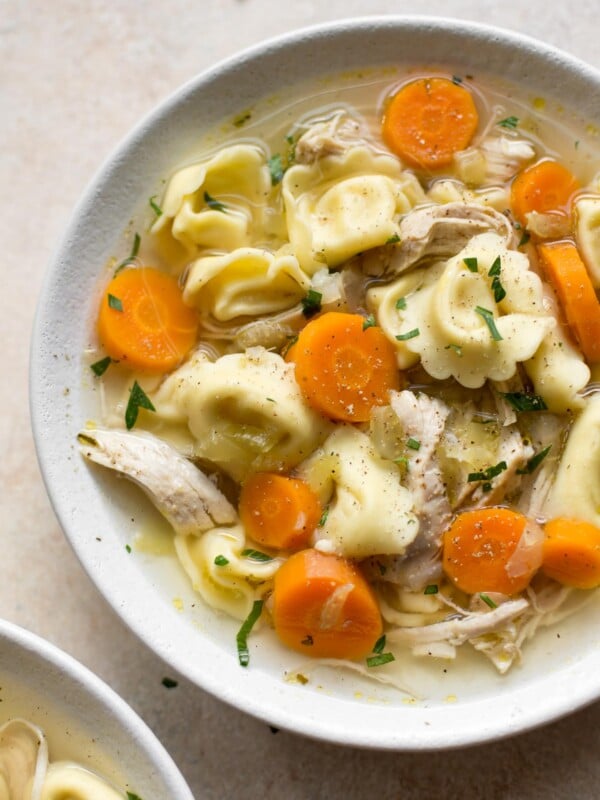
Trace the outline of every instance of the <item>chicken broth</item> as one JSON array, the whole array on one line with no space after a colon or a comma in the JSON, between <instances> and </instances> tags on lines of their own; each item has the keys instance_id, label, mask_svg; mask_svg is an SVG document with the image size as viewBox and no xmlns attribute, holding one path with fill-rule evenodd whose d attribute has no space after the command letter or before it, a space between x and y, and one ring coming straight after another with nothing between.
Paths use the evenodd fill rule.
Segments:
<instances>
[{"instance_id":1,"label":"chicken broth","mask_svg":"<svg viewBox=\"0 0 600 800\"><path fill-rule=\"evenodd\" d=\"M600 518L593 479L600 456L600 403L588 385L600 359L600 207L596 131L547 99L528 96L491 79L420 68L401 74L393 68L339 76L299 88L294 99L269 98L205 135L194 158L183 159L127 234L128 244L110 265L102 287L96 340L87 357L102 399L100 416L79 435L84 456L139 483L171 527L178 561L207 606L241 622L237 657L248 666L247 636L260 619L285 646L312 659L336 659L374 676L394 672L393 661L407 655L448 661L465 645L487 656L501 674L518 661L523 643L581 601L600 583Z\"/></svg>"}]
</instances>

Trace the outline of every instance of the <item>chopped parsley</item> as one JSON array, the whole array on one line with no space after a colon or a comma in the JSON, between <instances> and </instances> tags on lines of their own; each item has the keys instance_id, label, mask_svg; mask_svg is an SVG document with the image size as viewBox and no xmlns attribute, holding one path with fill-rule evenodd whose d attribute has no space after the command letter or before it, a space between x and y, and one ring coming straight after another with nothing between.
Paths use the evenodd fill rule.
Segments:
<instances>
[{"instance_id":1,"label":"chopped parsley","mask_svg":"<svg viewBox=\"0 0 600 800\"><path fill-rule=\"evenodd\" d=\"M134 426L137 420L139 408L155 412L155 408L150 400L136 380L131 388L128 402L125 413L125 421L127 429L131 430Z\"/></svg>"},{"instance_id":2,"label":"chopped parsley","mask_svg":"<svg viewBox=\"0 0 600 800\"><path fill-rule=\"evenodd\" d=\"M379 637L375 644L373 648L373 653L380 654L384 651L386 643L386 635L384 634Z\"/></svg>"},{"instance_id":3,"label":"chopped parsley","mask_svg":"<svg viewBox=\"0 0 600 800\"><path fill-rule=\"evenodd\" d=\"M492 609L493 609L497 608L497 604L486 594L484 593L480 593L479 596L482 601Z\"/></svg>"},{"instance_id":4,"label":"chopped parsley","mask_svg":"<svg viewBox=\"0 0 600 800\"><path fill-rule=\"evenodd\" d=\"M519 118L512 115L502 120L501 120L496 124L507 129L516 129L519 123Z\"/></svg>"},{"instance_id":5,"label":"chopped parsley","mask_svg":"<svg viewBox=\"0 0 600 800\"><path fill-rule=\"evenodd\" d=\"M263 600L255 600L248 616L238 631L236 638L238 657L240 665L244 667L248 666L250 658L247 642L247 639L253 627L259 618L262 612L263 604Z\"/></svg>"},{"instance_id":6,"label":"chopped parsley","mask_svg":"<svg viewBox=\"0 0 600 800\"><path fill-rule=\"evenodd\" d=\"M123 305L121 299L115 296L108 292L107 298L109 307L118 312L123 312Z\"/></svg>"},{"instance_id":7,"label":"chopped parsley","mask_svg":"<svg viewBox=\"0 0 600 800\"><path fill-rule=\"evenodd\" d=\"M251 119L251 111L245 111L240 114L234 118L232 122L235 128L239 128L243 126L247 121Z\"/></svg>"},{"instance_id":8,"label":"chopped parsley","mask_svg":"<svg viewBox=\"0 0 600 800\"><path fill-rule=\"evenodd\" d=\"M317 527L323 527L325 524L327 520L329 513L329 506L327 506L324 510L317 524Z\"/></svg>"},{"instance_id":9,"label":"chopped parsley","mask_svg":"<svg viewBox=\"0 0 600 800\"><path fill-rule=\"evenodd\" d=\"M128 791L127 790L126 796L127 794L127 800L142 800L142 798L138 795L132 792Z\"/></svg>"},{"instance_id":10,"label":"chopped parsley","mask_svg":"<svg viewBox=\"0 0 600 800\"><path fill-rule=\"evenodd\" d=\"M437 594L439 590L437 584L430 584L425 587L425 588L423 593L426 595L430 595Z\"/></svg>"},{"instance_id":11,"label":"chopped parsley","mask_svg":"<svg viewBox=\"0 0 600 800\"><path fill-rule=\"evenodd\" d=\"M159 205L155 202L155 199L156 195L155 195L149 198L149 204L152 209L155 213L157 217L158 217L162 216L163 212Z\"/></svg>"},{"instance_id":12,"label":"chopped parsley","mask_svg":"<svg viewBox=\"0 0 600 800\"><path fill-rule=\"evenodd\" d=\"M270 562L274 558L264 552L249 548L242 551L241 555L253 561L262 562Z\"/></svg>"},{"instance_id":13,"label":"chopped parsley","mask_svg":"<svg viewBox=\"0 0 600 800\"><path fill-rule=\"evenodd\" d=\"M214 564L218 566L225 566L230 563L229 562L229 561L224 555L220 554L214 558Z\"/></svg>"},{"instance_id":14,"label":"chopped parsley","mask_svg":"<svg viewBox=\"0 0 600 800\"><path fill-rule=\"evenodd\" d=\"M529 459L524 468L516 470L517 474L522 475L531 474L540 464L548 454L552 446L553 445L549 445L543 449Z\"/></svg>"},{"instance_id":15,"label":"chopped parsley","mask_svg":"<svg viewBox=\"0 0 600 800\"><path fill-rule=\"evenodd\" d=\"M413 450L417 451L420 449L421 445L420 441L411 437L406 442L407 447Z\"/></svg>"},{"instance_id":16,"label":"chopped parsley","mask_svg":"<svg viewBox=\"0 0 600 800\"><path fill-rule=\"evenodd\" d=\"M125 548L127 552L127 553L131 553L132 551L131 545L127 544L126 543Z\"/></svg>"},{"instance_id":17,"label":"chopped parsley","mask_svg":"<svg viewBox=\"0 0 600 800\"><path fill-rule=\"evenodd\" d=\"M461 346L451 343L447 345L446 345L444 349L451 349L458 355L456 356L462 357L463 354Z\"/></svg>"},{"instance_id":18,"label":"chopped parsley","mask_svg":"<svg viewBox=\"0 0 600 800\"><path fill-rule=\"evenodd\" d=\"M268 165L271 177L271 182L274 187L282 181L284 173L284 169L281 155L277 153L272 156L268 159Z\"/></svg>"},{"instance_id":19,"label":"chopped parsley","mask_svg":"<svg viewBox=\"0 0 600 800\"><path fill-rule=\"evenodd\" d=\"M225 204L219 201L212 197L209 193L205 191L204 194L204 201L212 210L219 211L223 213L227 213L227 208Z\"/></svg>"},{"instance_id":20,"label":"chopped parsley","mask_svg":"<svg viewBox=\"0 0 600 800\"><path fill-rule=\"evenodd\" d=\"M461 85L463 83L463 79L461 77L454 75L452 77L452 82L457 85Z\"/></svg>"},{"instance_id":21,"label":"chopped parsley","mask_svg":"<svg viewBox=\"0 0 600 800\"><path fill-rule=\"evenodd\" d=\"M398 298L395 304L396 309L402 310L406 309L407 306L407 302L405 297L401 297L399 298Z\"/></svg>"},{"instance_id":22,"label":"chopped parsley","mask_svg":"<svg viewBox=\"0 0 600 800\"><path fill-rule=\"evenodd\" d=\"M400 242L401 241L400 236L396 233L395 233L386 240L385 244L395 244Z\"/></svg>"},{"instance_id":23,"label":"chopped parsley","mask_svg":"<svg viewBox=\"0 0 600 800\"><path fill-rule=\"evenodd\" d=\"M302 308L302 312L305 317L309 318L320 312L321 306L322 294L314 289L309 289L307 295L301 300Z\"/></svg>"},{"instance_id":24,"label":"chopped parsley","mask_svg":"<svg viewBox=\"0 0 600 800\"><path fill-rule=\"evenodd\" d=\"M405 341L416 337L420 335L420 331L417 327L405 333L399 334L395 336L396 340L401 341Z\"/></svg>"},{"instance_id":25,"label":"chopped parsley","mask_svg":"<svg viewBox=\"0 0 600 800\"><path fill-rule=\"evenodd\" d=\"M370 314L369 316L364 319L362 327L363 331L371 327L376 326L377 323L373 314Z\"/></svg>"},{"instance_id":26,"label":"chopped parsley","mask_svg":"<svg viewBox=\"0 0 600 800\"><path fill-rule=\"evenodd\" d=\"M498 256L493 263L487 275L493 278L491 286L494 293L494 298L497 304L506 296L506 292L500 281L501 263L500 255Z\"/></svg>"},{"instance_id":27,"label":"chopped parsley","mask_svg":"<svg viewBox=\"0 0 600 800\"><path fill-rule=\"evenodd\" d=\"M112 358L110 356L106 356L106 357L97 361L90 365L90 368L94 373L98 377L104 374L112 362Z\"/></svg>"},{"instance_id":28,"label":"chopped parsley","mask_svg":"<svg viewBox=\"0 0 600 800\"><path fill-rule=\"evenodd\" d=\"M505 461L501 461L493 466L491 466L482 471L469 473L467 479L468 482L483 481L489 481L500 474L507 469L507 464Z\"/></svg>"},{"instance_id":29,"label":"chopped parsley","mask_svg":"<svg viewBox=\"0 0 600 800\"><path fill-rule=\"evenodd\" d=\"M509 392L507 393L503 393L504 398L508 401L513 408L518 411L542 411L547 409L547 405L542 397L538 395L531 394L520 392Z\"/></svg>"},{"instance_id":30,"label":"chopped parsley","mask_svg":"<svg viewBox=\"0 0 600 800\"><path fill-rule=\"evenodd\" d=\"M487 326L494 341L501 341L503 338L496 326L493 312L480 306L476 306L474 311L482 317Z\"/></svg>"},{"instance_id":31,"label":"chopped parsley","mask_svg":"<svg viewBox=\"0 0 600 800\"><path fill-rule=\"evenodd\" d=\"M478 259L475 257L468 257L463 259L463 262L471 272L476 273L478 272Z\"/></svg>"},{"instance_id":32,"label":"chopped parsley","mask_svg":"<svg viewBox=\"0 0 600 800\"><path fill-rule=\"evenodd\" d=\"M164 687L170 689L174 688L178 686L178 682L177 681L173 679L168 677L164 677L161 682Z\"/></svg>"},{"instance_id":33,"label":"chopped parsley","mask_svg":"<svg viewBox=\"0 0 600 800\"><path fill-rule=\"evenodd\" d=\"M522 235L520 240L518 244L519 247L526 245L530 240L530 235L526 230Z\"/></svg>"},{"instance_id":34,"label":"chopped parsley","mask_svg":"<svg viewBox=\"0 0 600 800\"><path fill-rule=\"evenodd\" d=\"M129 256L121 262L118 265L115 270L114 275L121 271L124 267L134 262L138 255L141 242L140 236L136 231L134 238L132 249Z\"/></svg>"},{"instance_id":35,"label":"chopped parsley","mask_svg":"<svg viewBox=\"0 0 600 800\"><path fill-rule=\"evenodd\" d=\"M377 667L391 662L395 660L393 653L389 652L385 653L379 653L366 659L367 667Z\"/></svg>"}]
</instances>

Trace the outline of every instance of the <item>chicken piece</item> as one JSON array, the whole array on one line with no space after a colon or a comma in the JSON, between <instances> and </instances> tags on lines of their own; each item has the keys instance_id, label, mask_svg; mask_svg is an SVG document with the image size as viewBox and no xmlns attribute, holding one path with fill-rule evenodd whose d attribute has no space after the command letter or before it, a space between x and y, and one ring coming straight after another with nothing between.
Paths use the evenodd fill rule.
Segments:
<instances>
[{"instance_id":1,"label":"chicken piece","mask_svg":"<svg viewBox=\"0 0 600 800\"><path fill-rule=\"evenodd\" d=\"M359 122L347 116L345 110L340 110L328 120L314 124L298 139L294 152L296 163L311 164L323 157L340 154L365 139L361 134L361 126Z\"/></svg>"},{"instance_id":2,"label":"chicken piece","mask_svg":"<svg viewBox=\"0 0 600 800\"><path fill-rule=\"evenodd\" d=\"M438 205L426 206L415 209L402 218L399 227L399 242L393 246L387 245L364 254L361 258L361 265L366 274L376 277L392 278L409 269L425 259L440 258L448 258L458 254L474 236L488 232L498 233L508 248L514 237L514 232L507 218L493 208L480 205L457 202Z\"/></svg>"},{"instance_id":3,"label":"chicken piece","mask_svg":"<svg viewBox=\"0 0 600 800\"><path fill-rule=\"evenodd\" d=\"M484 156L486 164L485 184L503 184L507 182L529 162L535 157L535 150L532 144L526 140L514 138L504 135L492 135L485 138L482 142L480 148Z\"/></svg>"},{"instance_id":4,"label":"chicken piece","mask_svg":"<svg viewBox=\"0 0 600 800\"><path fill-rule=\"evenodd\" d=\"M505 468L496 476L492 480L477 484L472 497L474 507L490 506L502 502L503 498L515 488L514 484L521 479L517 471L525 467L529 459L533 457L534 451L532 445L524 442L521 433L515 424L500 428L500 438L497 457L497 464L506 464ZM488 487L491 482L491 489Z\"/></svg>"},{"instance_id":5,"label":"chicken piece","mask_svg":"<svg viewBox=\"0 0 600 800\"><path fill-rule=\"evenodd\" d=\"M234 524L237 520L236 510L210 479L170 445L150 435L132 433L119 430L85 430L78 435L81 453L90 461L121 473L141 487L178 534L197 534L220 525Z\"/></svg>"},{"instance_id":6,"label":"chicken piece","mask_svg":"<svg viewBox=\"0 0 600 800\"><path fill-rule=\"evenodd\" d=\"M419 589L438 578L441 573L440 551L442 534L450 523L451 509L442 478L436 452L450 409L439 399L407 390L392 393L391 406L401 423L409 446L406 451L407 465L405 484L412 494L419 519L419 533L402 556L378 556L375 565L380 578L413 589Z\"/></svg>"}]
</instances>

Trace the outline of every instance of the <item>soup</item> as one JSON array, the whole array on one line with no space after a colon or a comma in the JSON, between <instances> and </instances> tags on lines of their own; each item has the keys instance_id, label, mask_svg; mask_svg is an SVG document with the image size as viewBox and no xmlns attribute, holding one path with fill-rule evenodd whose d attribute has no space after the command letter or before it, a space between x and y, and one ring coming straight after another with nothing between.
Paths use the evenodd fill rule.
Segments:
<instances>
[{"instance_id":1,"label":"soup","mask_svg":"<svg viewBox=\"0 0 600 800\"><path fill-rule=\"evenodd\" d=\"M600 518L596 496L600 407L592 377L600 355L600 195L592 137L557 110L476 77L415 70L401 76L392 69L321 82L285 105L274 101L246 111L207 136L197 158L175 167L162 193L149 197L147 231L131 233L131 250L115 260L102 293L90 366L103 393L102 415L79 436L83 455L138 482L173 529L175 551L194 588L209 606L241 621L236 645L241 666L249 664L248 635L260 623L286 646L309 657L348 662L374 676L402 653L452 660L461 646L476 648L503 674L518 660L524 642L587 599L600 582Z\"/></svg>"}]
</instances>

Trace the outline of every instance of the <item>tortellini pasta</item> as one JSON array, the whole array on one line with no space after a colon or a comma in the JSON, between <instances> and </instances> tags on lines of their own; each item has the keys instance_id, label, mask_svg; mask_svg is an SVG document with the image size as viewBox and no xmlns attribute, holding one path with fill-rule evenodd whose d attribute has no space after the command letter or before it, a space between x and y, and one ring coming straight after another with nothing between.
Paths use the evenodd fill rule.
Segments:
<instances>
[{"instance_id":1,"label":"tortellini pasta","mask_svg":"<svg viewBox=\"0 0 600 800\"><path fill-rule=\"evenodd\" d=\"M576 201L575 205L576 231L577 243L585 262L593 284L596 289L600 288L600 196L584 196Z\"/></svg>"},{"instance_id":2,"label":"tortellini pasta","mask_svg":"<svg viewBox=\"0 0 600 800\"><path fill-rule=\"evenodd\" d=\"M310 286L310 279L301 269L295 256L285 252L273 254L265 250L248 248L239 248L228 254L201 257L191 264L185 283L184 298L188 304L195 306L203 315L211 317L220 322L227 322L240 317L257 317L282 311L298 303Z\"/></svg>"},{"instance_id":3,"label":"tortellini pasta","mask_svg":"<svg viewBox=\"0 0 600 800\"><path fill-rule=\"evenodd\" d=\"M543 509L546 518L559 517L570 518L574 516L600 527L600 397L596 397L589 401L586 407L574 423L570 431L566 446L559 465L555 480Z\"/></svg>"},{"instance_id":4,"label":"tortellini pasta","mask_svg":"<svg viewBox=\"0 0 600 800\"><path fill-rule=\"evenodd\" d=\"M398 216L408 211L418 202L424 200L424 193L414 175L403 172L397 159L377 153L366 147L354 147L341 155L325 156L312 164L292 166L285 174L282 191L286 209L289 239L303 269L311 274L323 266L335 267L361 251L384 244L396 235Z\"/></svg>"},{"instance_id":5,"label":"tortellini pasta","mask_svg":"<svg viewBox=\"0 0 600 800\"><path fill-rule=\"evenodd\" d=\"M195 441L194 448L195 455L213 462L236 480L242 480L249 472L259 470L283 470L292 468L309 455L325 438L331 425L305 404L294 376L294 367L277 354L256 346L243 353L225 355L212 362L201 352L168 378L154 397L156 413L165 420L187 423Z\"/></svg>"},{"instance_id":6,"label":"tortellini pasta","mask_svg":"<svg viewBox=\"0 0 600 800\"><path fill-rule=\"evenodd\" d=\"M326 441L323 446L298 468L298 474L310 484L328 510L325 520L315 533L315 548L353 558L362 558L377 554L402 554L417 535L420 526L413 508L413 498L408 489L401 485L399 469L397 465L378 456L369 437L354 427L348 425L337 428Z\"/></svg>"},{"instance_id":7,"label":"tortellini pasta","mask_svg":"<svg viewBox=\"0 0 600 800\"><path fill-rule=\"evenodd\" d=\"M256 595L252 585L264 583L272 578L281 563L280 558L267 561L256 561L241 555L246 543L244 531L241 525L231 527L218 527L206 533L202 537L179 535L175 537L175 548L180 561L191 581L193 587L201 596L209 606L223 611L235 618L240 619L247 617Z\"/></svg>"},{"instance_id":8,"label":"tortellini pasta","mask_svg":"<svg viewBox=\"0 0 600 800\"><path fill-rule=\"evenodd\" d=\"M171 251L179 251L182 257L192 258L203 249L226 251L250 245L262 232L265 211L271 188L270 176L264 152L255 145L237 144L222 149L207 161L180 169L170 180L162 202L161 214L153 225L152 231L166 249L172 244Z\"/></svg>"},{"instance_id":9,"label":"tortellini pasta","mask_svg":"<svg viewBox=\"0 0 600 800\"><path fill-rule=\"evenodd\" d=\"M479 388L489 379L500 381L514 376L517 364L532 357L545 337L556 325L556 319L544 310L542 286L539 277L529 270L527 257L517 252L508 250L496 234L482 234L473 239L458 255L425 270L423 284L407 297L403 308L397 309L401 322L401 336L407 350L420 356L423 367L433 378L444 379L452 376L466 388ZM505 293L502 299L497 300L493 282L495 277ZM493 277L489 274L495 264L497 273Z\"/></svg>"}]
</instances>

